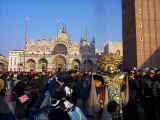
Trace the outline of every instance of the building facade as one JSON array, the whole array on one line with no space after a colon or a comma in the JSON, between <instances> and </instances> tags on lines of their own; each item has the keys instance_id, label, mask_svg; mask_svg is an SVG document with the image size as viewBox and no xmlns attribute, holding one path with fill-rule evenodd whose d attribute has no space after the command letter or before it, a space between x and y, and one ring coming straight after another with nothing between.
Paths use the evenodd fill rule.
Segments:
<instances>
[{"instance_id":1,"label":"building facade","mask_svg":"<svg viewBox=\"0 0 160 120\"><path fill-rule=\"evenodd\" d=\"M107 54L120 54L118 55L123 56L123 49L122 42L110 42L109 40L109 42L105 44L104 49L104 53Z\"/></svg>"},{"instance_id":2,"label":"building facade","mask_svg":"<svg viewBox=\"0 0 160 120\"><path fill-rule=\"evenodd\" d=\"M89 43L87 40L83 39L81 40L80 44L76 44L72 45L72 43L71 39L68 34L64 30L60 30L57 34L54 40L50 37L48 41L45 37L41 39L39 38L36 44L34 41L30 40L31 41L27 40L26 41L25 49L21 51L10 51L9 54L9 65L8 70L11 71L28 71L35 70L39 72L44 71L42 70L49 71L57 71L64 70L75 69L83 71L91 71L95 68L92 67L95 63L96 65L95 48L95 41Z\"/></svg>"},{"instance_id":3,"label":"building facade","mask_svg":"<svg viewBox=\"0 0 160 120\"><path fill-rule=\"evenodd\" d=\"M122 0L122 8L123 28L123 47L124 45L123 52L124 59L123 63L125 68L127 68L131 66L135 66L139 68L141 68L147 66L155 66L160 64L160 16L159 12L160 8L160 4L159 0Z\"/></svg>"},{"instance_id":4,"label":"building facade","mask_svg":"<svg viewBox=\"0 0 160 120\"><path fill-rule=\"evenodd\" d=\"M0 55L0 71L7 71L8 63L8 61L6 57L1 54Z\"/></svg>"},{"instance_id":5,"label":"building facade","mask_svg":"<svg viewBox=\"0 0 160 120\"><path fill-rule=\"evenodd\" d=\"M81 66L81 70L84 71L96 71L96 59L97 61L95 46L95 39L93 38L94 39L90 42L88 42L86 38L82 38L80 42L80 48L81 62L82 63Z\"/></svg>"},{"instance_id":6,"label":"building facade","mask_svg":"<svg viewBox=\"0 0 160 120\"><path fill-rule=\"evenodd\" d=\"M23 69L24 61L24 50L11 50L13 51L9 51L9 55L8 60L9 64L8 67L8 71L23 71L24 67Z\"/></svg>"}]
</instances>

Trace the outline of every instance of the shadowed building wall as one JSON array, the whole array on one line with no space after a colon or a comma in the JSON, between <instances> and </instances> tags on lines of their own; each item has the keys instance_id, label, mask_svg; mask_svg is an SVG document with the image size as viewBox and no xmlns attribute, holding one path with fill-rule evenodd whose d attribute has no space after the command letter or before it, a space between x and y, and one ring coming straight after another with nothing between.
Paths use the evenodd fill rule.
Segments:
<instances>
[{"instance_id":1,"label":"shadowed building wall","mask_svg":"<svg viewBox=\"0 0 160 120\"><path fill-rule=\"evenodd\" d=\"M160 45L160 13L159 15L160 7L160 1L158 0L122 0L122 9L123 29L123 53L124 59L123 64L124 62L124 67L127 68L131 66L136 66L139 68L146 66L152 66L159 65L160 63L160 49L159 51Z\"/></svg>"}]
</instances>

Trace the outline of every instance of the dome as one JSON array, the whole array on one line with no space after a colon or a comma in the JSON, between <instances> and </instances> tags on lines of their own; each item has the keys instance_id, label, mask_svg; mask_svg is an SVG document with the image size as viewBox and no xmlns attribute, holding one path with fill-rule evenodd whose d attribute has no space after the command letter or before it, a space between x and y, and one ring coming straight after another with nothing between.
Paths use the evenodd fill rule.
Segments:
<instances>
[{"instance_id":1,"label":"dome","mask_svg":"<svg viewBox=\"0 0 160 120\"><path fill-rule=\"evenodd\" d=\"M72 46L71 51L79 51L80 50L80 46L77 44L76 44Z\"/></svg>"},{"instance_id":2,"label":"dome","mask_svg":"<svg viewBox=\"0 0 160 120\"><path fill-rule=\"evenodd\" d=\"M62 40L67 41L65 40L70 40L70 38L66 32L62 31L60 31L56 37L56 40Z\"/></svg>"}]
</instances>

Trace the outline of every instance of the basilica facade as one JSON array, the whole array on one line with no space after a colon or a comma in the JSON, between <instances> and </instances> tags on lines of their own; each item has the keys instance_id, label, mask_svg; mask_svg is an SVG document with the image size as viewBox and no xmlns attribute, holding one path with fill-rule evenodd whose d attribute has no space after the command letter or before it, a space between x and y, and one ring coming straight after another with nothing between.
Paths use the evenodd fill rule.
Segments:
<instances>
[{"instance_id":1,"label":"basilica facade","mask_svg":"<svg viewBox=\"0 0 160 120\"><path fill-rule=\"evenodd\" d=\"M95 71L96 69L95 65L96 65L95 44L95 39L94 39L90 42L88 42L86 38L81 38L80 43L78 44L72 44L71 38L65 30L60 30L57 34L55 38L53 39L50 37L48 41L47 38L43 37L42 39L39 38L36 43L34 41L30 40L27 39L25 43L25 49L23 50L13 50L9 52L9 60L8 71L28 71L35 70L39 72L44 71L42 70L49 71L54 71L67 70L74 69L82 71Z\"/></svg>"}]
</instances>

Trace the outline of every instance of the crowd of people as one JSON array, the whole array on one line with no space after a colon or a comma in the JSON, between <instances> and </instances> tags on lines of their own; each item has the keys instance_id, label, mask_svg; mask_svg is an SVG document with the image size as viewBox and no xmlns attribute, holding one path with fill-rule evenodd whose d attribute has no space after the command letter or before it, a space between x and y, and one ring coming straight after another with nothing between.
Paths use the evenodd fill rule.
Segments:
<instances>
[{"instance_id":1,"label":"crowd of people","mask_svg":"<svg viewBox=\"0 0 160 120\"><path fill-rule=\"evenodd\" d=\"M40 72L33 71L29 72L0 72L0 120L88 120L153 120L160 120L160 65L156 68L147 68L139 70L133 68L125 72L125 76L120 87L120 92L114 96L113 92L117 89L111 90L114 84L106 83L106 76L110 76L112 79L113 73L99 72L95 73L89 72L82 72L74 70L57 72L48 72L44 71ZM113 74L119 74L122 71L117 70ZM95 110L94 114L90 114L93 109L97 109ZM115 117L115 113L122 114ZM116 98L114 97L120 95ZM108 86L111 85L111 88Z\"/></svg>"}]
</instances>

